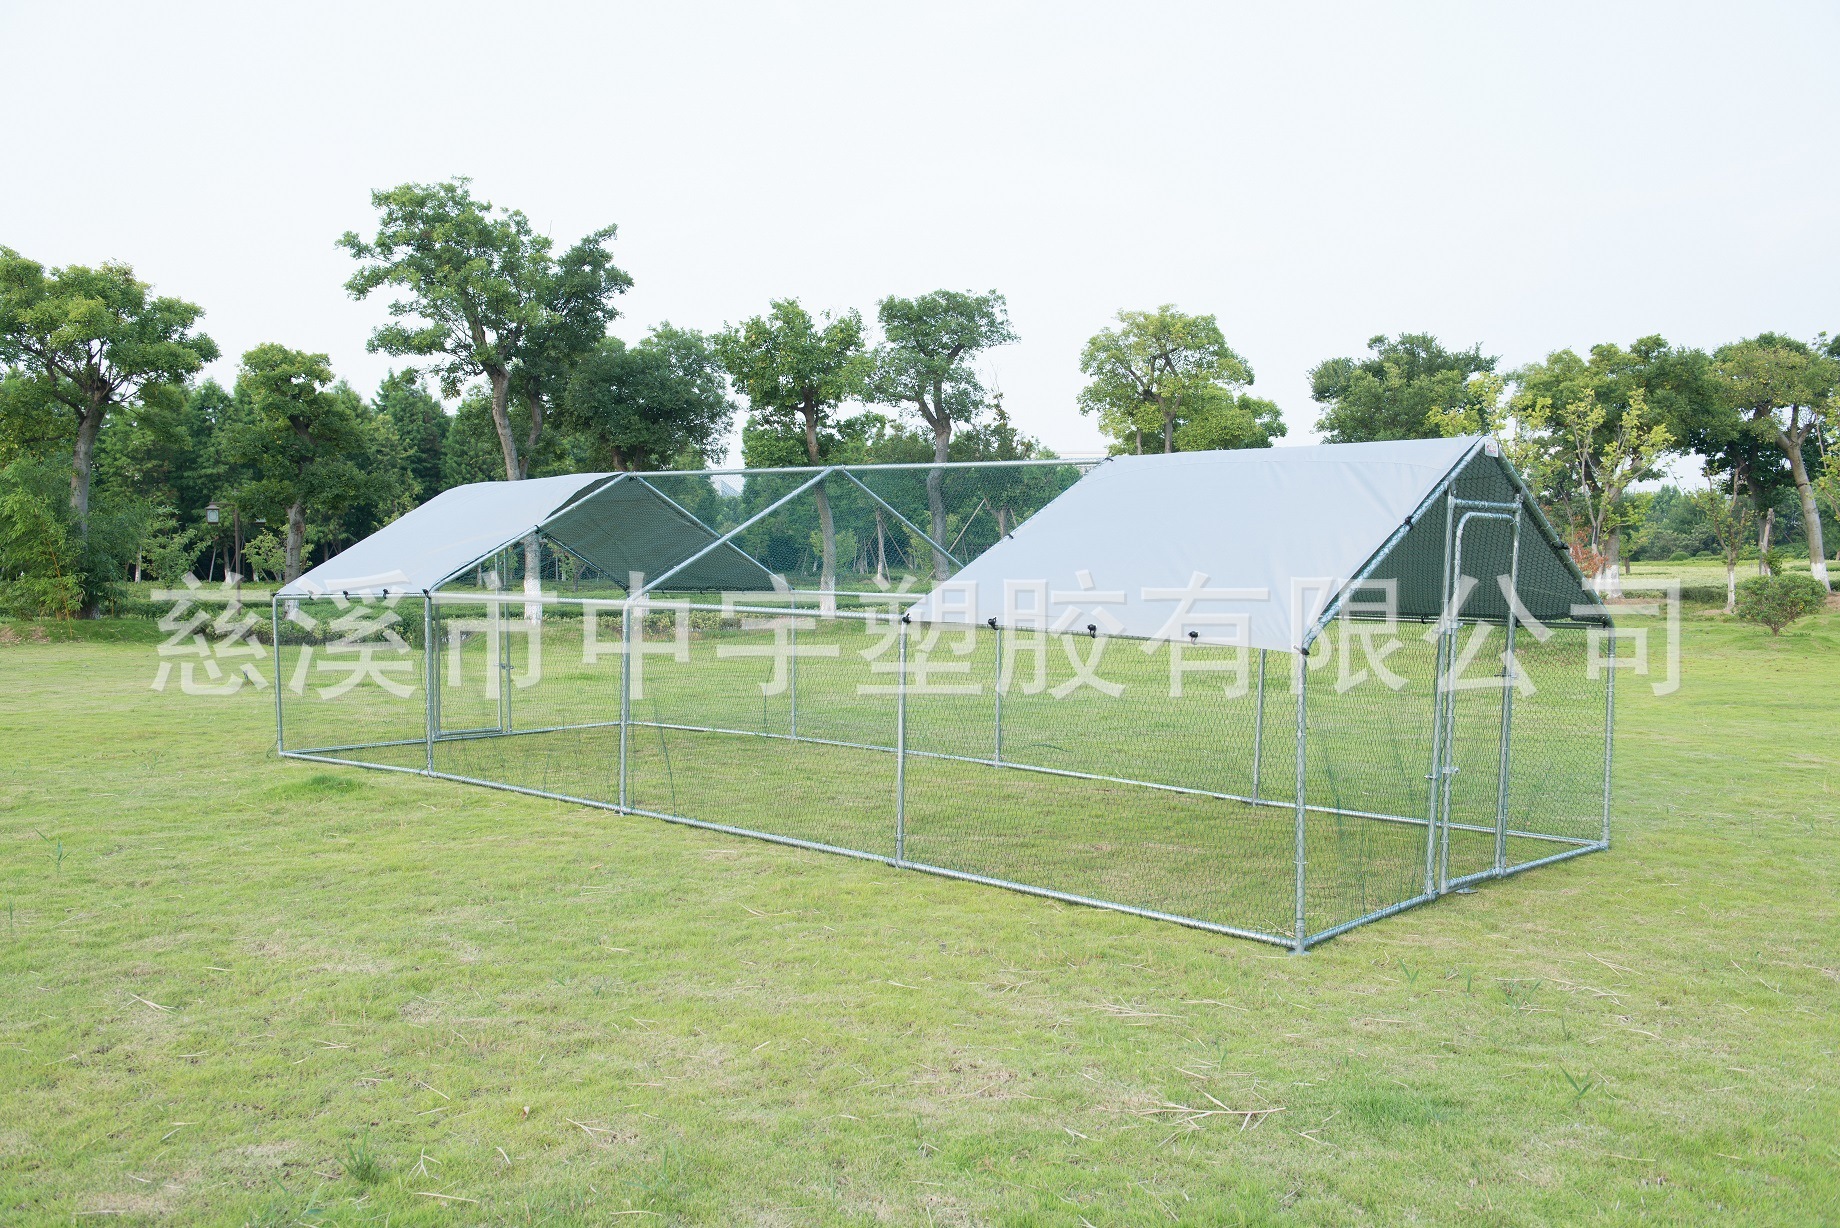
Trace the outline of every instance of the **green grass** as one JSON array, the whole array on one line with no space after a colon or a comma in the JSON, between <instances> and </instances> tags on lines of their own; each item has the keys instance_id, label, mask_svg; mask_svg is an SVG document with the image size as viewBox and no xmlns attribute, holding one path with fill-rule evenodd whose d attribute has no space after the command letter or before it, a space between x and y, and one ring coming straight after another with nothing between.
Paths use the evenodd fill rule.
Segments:
<instances>
[{"instance_id":1,"label":"green grass","mask_svg":"<svg viewBox=\"0 0 1840 1228\"><path fill-rule=\"evenodd\" d=\"M1684 689L1667 699L1626 684L1619 719L1616 848L1357 929L1301 958L1243 941L769 844L461 785L276 760L268 692L208 700L150 691L156 660L147 639L0 643L0 729L9 769L0 779L0 1222L493 1223L1038 1224L1824 1222L1840 1202L1835 1015L1840 989L1833 745L1840 622L1832 613L1781 636L1706 615L1688 619ZM1274 1111L1257 1123L1153 1110L1214 1104Z\"/></svg>"}]
</instances>

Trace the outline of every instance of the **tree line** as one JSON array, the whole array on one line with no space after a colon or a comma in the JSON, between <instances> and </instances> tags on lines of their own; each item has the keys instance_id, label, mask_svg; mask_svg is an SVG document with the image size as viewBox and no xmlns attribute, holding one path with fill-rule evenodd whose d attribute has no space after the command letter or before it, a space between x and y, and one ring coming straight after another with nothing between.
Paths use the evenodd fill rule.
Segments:
<instances>
[{"instance_id":1,"label":"tree line","mask_svg":"<svg viewBox=\"0 0 1840 1228\"><path fill-rule=\"evenodd\" d=\"M478 199L466 179L374 191L375 228L336 241L355 261L345 288L354 299L385 298L388 318L367 346L401 360L368 399L336 377L327 356L266 342L244 353L229 389L199 374L220 356L195 304L156 294L123 263L52 268L0 246L0 607L23 615L94 613L128 579L242 575L286 579L454 485L583 471L703 468L717 461L740 413L742 464L751 469L815 464L1027 459L1051 454L1015 429L978 368L984 354L1017 340L1002 293L946 291L882 298L869 317L854 309L813 312L791 297L711 334L663 323L632 344L609 333L633 279L614 262L611 224L560 250L520 212ZM1488 432L1499 436L1587 571L1613 596L1624 560L1661 542L1723 553L1732 582L1753 538L1763 568L1799 539L1825 586L1823 515L1840 515L1840 458L1831 447L1840 341L1764 334L1710 351L1670 346L1662 337L1562 351L1506 374L1477 346L1453 352L1423 333L1372 338L1366 356L1327 359L1309 372L1324 441L1351 442ZM1078 411L1093 418L1115 453L1269 446L1286 431L1278 405L1251 394L1253 367L1228 344L1216 318L1165 306L1122 311L1081 349ZM817 487L811 555L827 589L836 582L839 542L866 558L857 527L840 529L830 491ZM933 574L949 572L942 544L963 528L938 470L921 478ZM1707 491L1631 492L1684 453L1703 459ZM1015 513L998 498L994 524Z\"/></svg>"}]
</instances>

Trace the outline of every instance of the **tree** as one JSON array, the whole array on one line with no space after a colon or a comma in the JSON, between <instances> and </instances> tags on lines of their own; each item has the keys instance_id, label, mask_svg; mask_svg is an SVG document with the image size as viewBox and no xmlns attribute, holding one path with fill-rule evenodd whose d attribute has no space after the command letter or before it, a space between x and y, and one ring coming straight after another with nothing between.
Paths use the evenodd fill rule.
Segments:
<instances>
[{"instance_id":1,"label":"tree","mask_svg":"<svg viewBox=\"0 0 1840 1228\"><path fill-rule=\"evenodd\" d=\"M795 298L772 301L769 313L726 328L716 341L716 350L736 388L747 397L751 408L750 427L802 434L807 462L816 466L827 461L825 446L834 435L836 409L861 389L865 356L862 319L854 309L835 317L826 313L820 326ZM830 609L836 584L836 532L828 494L822 481L814 489L821 530L821 599Z\"/></svg>"},{"instance_id":2,"label":"tree","mask_svg":"<svg viewBox=\"0 0 1840 1228\"><path fill-rule=\"evenodd\" d=\"M1227 450L1271 447L1274 439L1287 433L1281 409L1275 402L1213 386L1204 386L1186 395L1175 426L1174 443L1176 451Z\"/></svg>"},{"instance_id":3,"label":"tree","mask_svg":"<svg viewBox=\"0 0 1840 1228\"><path fill-rule=\"evenodd\" d=\"M891 296L878 303L878 319L885 341L875 351L871 387L873 400L913 411L932 433L935 463L947 462L954 427L974 423L985 405L985 392L972 364L982 352L1018 340L1009 322L1006 299L994 290L981 295L940 290L909 299ZM928 471L927 491L933 541L943 544L947 533L941 469ZM950 562L936 543L933 550L936 577L942 579L950 573Z\"/></svg>"},{"instance_id":4,"label":"tree","mask_svg":"<svg viewBox=\"0 0 1840 1228\"><path fill-rule=\"evenodd\" d=\"M1840 380L1840 363L1812 346L1778 334L1768 333L1718 349L1714 365L1730 405L1737 409L1760 438L1774 443L1785 458L1800 502L1813 578L1826 590L1831 588L1826 564L1819 507L1804 452L1812 433L1831 417Z\"/></svg>"},{"instance_id":5,"label":"tree","mask_svg":"<svg viewBox=\"0 0 1840 1228\"><path fill-rule=\"evenodd\" d=\"M1628 404L1615 414L1597 400L1597 388L1586 386L1575 395L1559 397L1528 395L1525 384L1519 412L1529 430L1545 437L1563 479L1561 487L1574 527L1582 520L1587 561L1597 577L1597 591L1608 598L1621 596L1619 548L1623 498L1630 484L1650 475L1673 441L1665 425L1649 421L1645 393L1638 389L1629 393ZM1574 532L1574 549L1580 535Z\"/></svg>"},{"instance_id":6,"label":"tree","mask_svg":"<svg viewBox=\"0 0 1840 1228\"><path fill-rule=\"evenodd\" d=\"M110 262L94 268L76 265L52 270L0 246L0 356L48 402L61 406L74 428L69 502L81 537L89 534L91 487L97 441L108 415L127 406L172 402L182 397L185 380L219 355L214 341L194 329L203 309L174 297L155 297L126 264Z\"/></svg>"},{"instance_id":7,"label":"tree","mask_svg":"<svg viewBox=\"0 0 1840 1228\"><path fill-rule=\"evenodd\" d=\"M1402 334L1391 340L1380 334L1369 339L1369 356L1363 359L1343 358L1328 359L1311 370L1312 398L1325 407L1316 425L1325 442L1335 443L1398 439L1437 438L1446 432L1437 415L1478 411L1473 403L1479 389L1470 387L1474 377L1494 372L1498 358L1481 354L1480 344L1463 351L1448 351L1430 334Z\"/></svg>"},{"instance_id":8,"label":"tree","mask_svg":"<svg viewBox=\"0 0 1840 1228\"><path fill-rule=\"evenodd\" d=\"M1739 618L1765 625L1775 637L1790 623L1819 611L1825 603L1828 589L1814 577L1795 574L1773 574L1751 578L1739 586L1736 611Z\"/></svg>"},{"instance_id":9,"label":"tree","mask_svg":"<svg viewBox=\"0 0 1840 1228\"><path fill-rule=\"evenodd\" d=\"M472 197L468 178L437 184L408 184L372 193L372 205L382 213L376 237L368 241L349 231L338 242L364 265L346 283L347 291L360 300L387 284L406 292L388 308L396 322L375 329L367 348L395 355L435 357L444 395L457 397L464 383L483 375L490 385L492 416L499 438L507 481L526 477L526 457L536 447L542 424L541 412L533 412L521 453L508 413L513 381L527 363L546 362L584 337L592 345L617 313L611 301L632 285L630 277L613 265L605 247L617 231L612 225L586 236L558 261L551 256L551 239L535 233L520 210L498 209Z\"/></svg>"},{"instance_id":10,"label":"tree","mask_svg":"<svg viewBox=\"0 0 1840 1228\"><path fill-rule=\"evenodd\" d=\"M1596 577L1597 592L1606 597L1620 597L1624 530L1631 517L1625 496L1632 483L1657 476L1659 461L1679 446L1669 420L1686 423L1703 414L1704 393L1691 352L1672 351L1660 337L1648 337L1626 350L1612 342L1592 347L1588 361L1568 348L1515 372L1517 388L1508 408L1530 437L1516 440L1516 463L1536 478L1536 486L1568 525L1570 542L1582 568Z\"/></svg>"},{"instance_id":11,"label":"tree","mask_svg":"<svg viewBox=\"0 0 1840 1228\"><path fill-rule=\"evenodd\" d=\"M606 247L617 231L612 225L587 235L558 259L551 255L551 239L535 233L521 211L495 208L472 197L468 178L437 184L406 184L371 195L381 216L376 237L368 241L349 231L338 242L363 264L345 285L357 300L388 284L406 292L388 308L396 322L377 328L368 342L371 351L435 358L444 396L458 396L465 382L484 376L491 391L490 405L507 481L524 478L540 441L547 402L565 386L570 362L597 342L616 313L612 300L631 286L631 278L614 265ZM540 585L539 548L535 533L525 539L525 589L533 594ZM527 429L521 450L509 411L515 384L525 404ZM527 602L526 618L536 618L541 607Z\"/></svg>"},{"instance_id":12,"label":"tree","mask_svg":"<svg viewBox=\"0 0 1840 1228\"><path fill-rule=\"evenodd\" d=\"M345 389L335 389L327 355L303 353L273 343L257 346L244 355L235 393L247 405L248 417L230 428L226 451L235 462L249 468L255 475L236 495L246 506L271 508L286 515L284 583L301 575L308 512L333 512L362 496L367 478L359 463L365 445L364 424L356 396Z\"/></svg>"},{"instance_id":13,"label":"tree","mask_svg":"<svg viewBox=\"0 0 1840 1228\"><path fill-rule=\"evenodd\" d=\"M1127 440L1140 455L1144 432L1160 430L1165 454L1177 450L1177 432L1188 404L1209 397L1211 391L1231 395L1255 380L1250 367L1227 343L1213 315L1189 315L1166 303L1153 311L1122 310L1116 315L1121 327L1103 329L1084 345L1079 366L1090 382L1078 397L1081 413L1098 413L1101 428L1123 446Z\"/></svg>"},{"instance_id":14,"label":"tree","mask_svg":"<svg viewBox=\"0 0 1840 1228\"><path fill-rule=\"evenodd\" d=\"M708 339L694 330L680 329L664 323L633 347L609 336L577 366L558 413L558 423L587 442L590 463L618 470L665 469L688 455L699 465L710 463L719 453L736 408L728 395L720 358Z\"/></svg>"},{"instance_id":15,"label":"tree","mask_svg":"<svg viewBox=\"0 0 1840 1228\"><path fill-rule=\"evenodd\" d=\"M1717 541L1726 565L1727 577L1727 599L1724 613L1736 613L1737 587L1736 575L1738 556L1748 534L1751 509L1744 490L1742 472L1734 467L1720 474L1709 460L1706 465L1707 488L1692 497Z\"/></svg>"},{"instance_id":16,"label":"tree","mask_svg":"<svg viewBox=\"0 0 1840 1228\"><path fill-rule=\"evenodd\" d=\"M381 383L373 403L378 413L390 422L402 444L412 498L419 504L443 490L443 461L450 424L450 419L441 403L423 388L419 374L412 370L390 371Z\"/></svg>"}]
</instances>

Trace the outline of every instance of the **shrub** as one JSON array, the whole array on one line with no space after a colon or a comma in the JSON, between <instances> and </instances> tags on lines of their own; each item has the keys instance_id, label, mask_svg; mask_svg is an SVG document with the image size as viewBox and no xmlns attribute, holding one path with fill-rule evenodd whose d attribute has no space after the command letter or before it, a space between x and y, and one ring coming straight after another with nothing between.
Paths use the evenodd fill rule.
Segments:
<instances>
[{"instance_id":1,"label":"shrub","mask_svg":"<svg viewBox=\"0 0 1840 1228\"><path fill-rule=\"evenodd\" d=\"M1775 635L1792 622L1816 612L1823 606L1827 594L1822 584L1810 575L1793 573L1754 577L1738 584L1736 612L1739 618L1765 625Z\"/></svg>"}]
</instances>

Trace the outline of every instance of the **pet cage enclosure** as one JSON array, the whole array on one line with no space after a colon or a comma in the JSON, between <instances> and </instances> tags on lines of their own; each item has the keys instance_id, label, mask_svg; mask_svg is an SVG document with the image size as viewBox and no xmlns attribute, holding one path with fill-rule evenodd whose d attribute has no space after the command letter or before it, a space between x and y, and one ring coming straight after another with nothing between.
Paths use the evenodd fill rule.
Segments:
<instances>
[{"instance_id":1,"label":"pet cage enclosure","mask_svg":"<svg viewBox=\"0 0 1840 1228\"><path fill-rule=\"evenodd\" d=\"M1106 459L578 475L451 489L281 589L275 599L277 744L286 757L426 774L869 859L1302 949L1450 890L1608 847L1616 642L1608 615L1493 440L1467 438Z\"/></svg>"}]
</instances>

